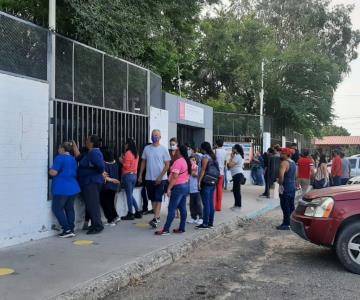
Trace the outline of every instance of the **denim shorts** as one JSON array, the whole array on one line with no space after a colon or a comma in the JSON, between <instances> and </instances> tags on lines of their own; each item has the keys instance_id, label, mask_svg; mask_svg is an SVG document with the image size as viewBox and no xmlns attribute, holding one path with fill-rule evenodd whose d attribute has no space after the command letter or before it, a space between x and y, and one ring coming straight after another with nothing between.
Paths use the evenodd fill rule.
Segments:
<instances>
[{"instance_id":1,"label":"denim shorts","mask_svg":"<svg viewBox=\"0 0 360 300\"><path fill-rule=\"evenodd\" d=\"M146 188L149 200L153 202L163 202L164 188L167 181L168 180L164 180L158 185L156 185L156 181L151 181L147 180L146 183Z\"/></svg>"}]
</instances>

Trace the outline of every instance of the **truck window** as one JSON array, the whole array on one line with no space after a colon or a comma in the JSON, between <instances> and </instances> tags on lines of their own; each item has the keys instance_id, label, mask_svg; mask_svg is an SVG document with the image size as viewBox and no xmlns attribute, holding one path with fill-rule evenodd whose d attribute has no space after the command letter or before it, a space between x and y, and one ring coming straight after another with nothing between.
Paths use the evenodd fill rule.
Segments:
<instances>
[{"instance_id":1,"label":"truck window","mask_svg":"<svg viewBox=\"0 0 360 300\"><path fill-rule=\"evenodd\" d=\"M351 167L351 169L356 169L357 165L357 159L349 159Z\"/></svg>"}]
</instances>

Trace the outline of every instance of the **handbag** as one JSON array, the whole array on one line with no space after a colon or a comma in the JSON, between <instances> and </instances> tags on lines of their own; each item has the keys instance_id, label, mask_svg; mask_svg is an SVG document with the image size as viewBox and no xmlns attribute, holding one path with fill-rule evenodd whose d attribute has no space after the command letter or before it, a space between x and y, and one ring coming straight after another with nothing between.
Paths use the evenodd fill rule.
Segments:
<instances>
[{"instance_id":1,"label":"handbag","mask_svg":"<svg viewBox=\"0 0 360 300\"><path fill-rule=\"evenodd\" d=\"M246 183L246 177L242 174L244 173L240 173L241 177L240 179L240 183L241 185L245 185Z\"/></svg>"},{"instance_id":2,"label":"handbag","mask_svg":"<svg viewBox=\"0 0 360 300\"><path fill-rule=\"evenodd\" d=\"M209 159L208 164L206 169L205 174L203 178L202 183L206 185L210 185L212 186L217 184L220 174L220 170L217 161L213 160L214 159Z\"/></svg>"}]
</instances>

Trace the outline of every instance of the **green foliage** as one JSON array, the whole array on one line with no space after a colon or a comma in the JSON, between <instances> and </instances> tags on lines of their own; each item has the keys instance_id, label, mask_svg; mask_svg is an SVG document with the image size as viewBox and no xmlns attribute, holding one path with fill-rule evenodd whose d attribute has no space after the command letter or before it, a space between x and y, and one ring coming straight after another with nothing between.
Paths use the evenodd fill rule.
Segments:
<instances>
[{"instance_id":1,"label":"green foliage","mask_svg":"<svg viewBox=\"0 0 360 300\"><path fill-rule=\"evenodd\" d=\"M321 128L321 133L320 131L321 136L350 136L350 135L349 131L345 128L341 126L332 125L328 125Z\"/></svg>"}]
</instances>

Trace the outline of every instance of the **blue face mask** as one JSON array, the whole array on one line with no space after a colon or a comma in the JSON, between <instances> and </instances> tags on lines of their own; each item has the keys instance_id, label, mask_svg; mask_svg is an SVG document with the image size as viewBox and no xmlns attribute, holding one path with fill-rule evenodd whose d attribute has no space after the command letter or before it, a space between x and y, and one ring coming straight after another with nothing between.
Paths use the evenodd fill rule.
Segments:
<instances>
[{"instance_id":1,"label":"blue face mask","mask_svg":"<svg viewBox=\"0 0 360 300\"><path fill-rule=\"evenodd\" d=\"M152 136L151 139L153 143L155 143L159 142L160 138L156 136Z\"/></svg>"}]
</instances>

